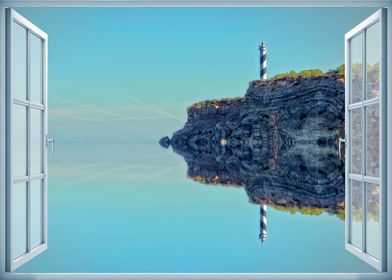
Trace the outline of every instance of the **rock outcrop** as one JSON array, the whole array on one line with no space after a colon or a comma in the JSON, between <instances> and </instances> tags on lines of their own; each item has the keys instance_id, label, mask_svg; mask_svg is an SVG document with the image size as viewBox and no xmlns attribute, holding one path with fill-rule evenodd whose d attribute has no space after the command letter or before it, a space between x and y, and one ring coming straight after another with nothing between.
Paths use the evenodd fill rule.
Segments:
<instances>
[{"instance_id":1,"label":"rock outcrop","mask_svg":"<svg viewBox=\"0 0 392 280\"><path fill-rule=\"evenodd\" d=\"M167 148L170 146L170 138L166 136L166 137L161 138L159 142L159 143L162 147Z\"/></svg>"},{"instance_id":2,"label":"rock outcrop","mask_svg":"<svg viewBox=\"0 0 392 280\"><path fill-rule=\"evenodd\" d=\"M338 138L344 136L344 79L337 75L327 75L322 77L292 78L251 82L245 96L241 98L205 101L194 104L188 108L188 119L184 127L173 134L172 138L162 139L161 144L170 144L175 152L183 156L188 166L188 176L194 180L209 184L232 185L244 187L252 203L264 203L288 207L297 207L320 208L330 211L337 211L344 207L344 161L338 157L337 144Z\"/></svg>"}]
</instances>

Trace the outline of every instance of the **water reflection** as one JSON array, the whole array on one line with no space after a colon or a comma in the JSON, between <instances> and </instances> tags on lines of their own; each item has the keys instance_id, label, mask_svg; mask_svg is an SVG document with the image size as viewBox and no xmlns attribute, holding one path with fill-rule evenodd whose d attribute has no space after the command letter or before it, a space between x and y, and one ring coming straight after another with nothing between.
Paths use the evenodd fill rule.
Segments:
<instances>
[{"instance_id":1,"label":"water reflection","mask_svg":"<svg viewBox=\"0 0 392 280\"><path fill-rule=\"evenodd\" d=\"M262 243L267 239L267 206L282 211L297 212L310 215L318 215L326 211L344 219L344 200L345 196L344 177L344 159L339 158L338 149L333 145L326 145L303 143L280 143L279 148L274 152L276 157L270 158L271 150L248 149L248 158L244 159L237 156L244 147L227 144L221 146L222 152L217 156L199 149L195 150L186 145L180 146L172 145L173 151L182 156L188 165L187 177L199 183L223 187L228 186L242 187L246 191L250 203L260 204L260 232L259 237Z\"/></svg>"},{"instance_id":2,"label":"water reflection","mask_svg":"<svg viewBox=\"0 0 392 280\"><path fill-rule=\"evenodd\" d=\"M244 187L250 202L262 205L266 204L275 208L292 212L299 211L305 214L319 214L323 211L340 214L344 208L344 160L340 159L336 147L331 145L305 144L295 144L291 146L282 146L275 159L269 159L269 151L265 154L260 150L251 150L252 155L246 160L236 157L237 150L242 148L238 146L231 148L229 144L221 147L225 151L218 158L211 154L193 150L186 146L178 147L174 146L173 150L184 158L188 166L187 177L197 182L211 185ZM266 161L268 164L259 164Z\"/></svg>"}]
</instances>

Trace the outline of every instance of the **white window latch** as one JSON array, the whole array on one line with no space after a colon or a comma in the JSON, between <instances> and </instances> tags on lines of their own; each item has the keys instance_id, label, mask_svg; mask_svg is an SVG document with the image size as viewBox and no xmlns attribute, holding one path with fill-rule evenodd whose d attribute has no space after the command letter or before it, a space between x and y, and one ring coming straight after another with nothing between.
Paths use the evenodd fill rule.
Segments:
<instances>
[{"instance_id":1,"label":"white window latch","mask_svg":"<svg viewBox=\"0 0 392 280\"><path fill-rule=\"evenodd\" d=\"M51 145L51 154L50 159L52 160L54 155L55 149L55 139L53 138L48 138L47 136L46 141L46 142L47 147L50 143Z\"/></svg>"}]
</instances>

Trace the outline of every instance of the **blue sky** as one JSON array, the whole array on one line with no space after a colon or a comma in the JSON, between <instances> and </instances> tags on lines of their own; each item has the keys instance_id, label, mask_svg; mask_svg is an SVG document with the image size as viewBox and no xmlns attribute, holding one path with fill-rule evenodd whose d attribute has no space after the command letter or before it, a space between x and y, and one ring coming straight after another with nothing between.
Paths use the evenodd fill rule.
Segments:
<instances>
[{"instance_id":1,"label":"blue sky","mask_svg":"<svg viewBox=\"0 0 392 280\"><path fill-rule=\"evenodd\" d=\"M154 139L162 134L169 134L183 125L186 117L186 106L204 99L242 96L246 91L249 81L258 79L259 67L259 56L258 45L263 39L268 45L268 75L295 70L315 68L327 70L344 63L344 34L371 14L375 9L360 8L188 8L26 8L17 10L49 34L49 73L50 131L63 139L100 131L105 123L113 129L112 121L127 123L127 129L141 129L143 134L157 132Z\"/></svg>"}]
</instances>

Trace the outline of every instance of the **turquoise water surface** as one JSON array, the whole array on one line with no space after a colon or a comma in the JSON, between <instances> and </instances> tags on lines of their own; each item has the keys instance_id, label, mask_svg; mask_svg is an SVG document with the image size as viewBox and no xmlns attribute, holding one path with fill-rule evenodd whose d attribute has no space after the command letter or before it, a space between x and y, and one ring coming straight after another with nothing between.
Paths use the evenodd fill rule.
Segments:
<instances>
[{"instance_id":1,"label":"turquoise water surface","mask_svg":"<svg viewBox=\"0 0 392 280\"><path fill-rule=\"evenodd\" d=\"M186 178L186 165L183 159L169 150L162 149L154 140L126 143L58 143L55 158L50 164L49 201L49 245L47 251L20 268L17 272L372 272L372 268L344 250L344 221L333 215L325 214L313 216L283 212L268 207L268 240L262 245L259 239L259 206L250 204L244 190L240 188L202 185Z\"/></svg>"}]
</instances>

